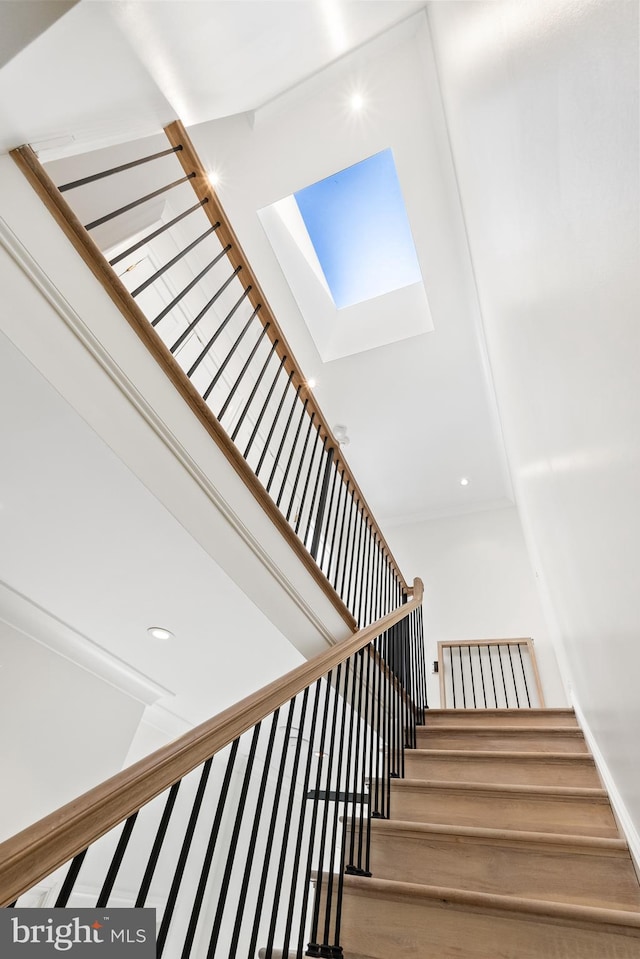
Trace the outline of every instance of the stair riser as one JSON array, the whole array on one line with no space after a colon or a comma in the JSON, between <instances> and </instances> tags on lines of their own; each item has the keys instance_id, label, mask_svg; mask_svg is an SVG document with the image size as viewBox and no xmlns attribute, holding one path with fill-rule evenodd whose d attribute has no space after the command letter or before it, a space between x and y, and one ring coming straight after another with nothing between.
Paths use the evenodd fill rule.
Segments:
<instances>
[{"instance_id":1,"label":"stair riser","mask_svg":"<svg viewBox=\"0 0 640 959\"><path fill-rule=\"evenodd\" d=\"M620 909L640 909L640 888L628 853L619 854L587 852L562 845L557 847L526 842L479 840L466 837L428 834L408 835L385 830L376 831L374 822L371 847L371 870L376 878L465 889L475 891Z\"/></svg>"},{"instance_id":2,"label":"stair riser","mask_svg":"<svg viewBox=\"0 0 640 959\"><path fill-rule=\"evenodd\" d=\"M500 750L517 751L587 753L588 749L581 732L569 730L559 733L552 733L543 729L533 732L518 730L508 732L499 729L465 730L426 729L420 728L417 737L417 748L424 749Z\"/></svg>"},{"instance_id":3,"label":"stair riser","mask_svg":"<svg viewBox=\"0 0 640 959\"><path fill-rule=\"evenodd\" d=\"M524 709L514 710L455 709L457 710L428 710L425 715L425 723L430 728L460 724L465 725L471 723L491 727L509 725L539 726L543 728L547 726L577 728L578 724L574 713L566 711L536 710Z\"/></svg>"},{"instance_id":4,"label":"stair riser","mask_svg":"<svg viewBox=\"0 0 640 959\"><path fill-rule=\"evenodd\" d=\"M345 888L343 908L341 942L345 955L353 959L434 959L484 959L497 956L512 959L640 959L640 932L634 929L631 935L593 924L580 924L500 913L496 911L421 900L383 899L377 896L365 897Z\"/></svg>"},{"instance_id":5,"label":"stair riser","mask_svg":"<svg viewBox=\"0 0 640 959\"><path fill-rule=\"evenodd\" d=\"M529 795L485 794L470 790L454 790L422 788L396 788L392 783L391 818L396 820L493 828L516 829L527 831L619 838L617 827L608 801L579 798L538 797Z\"/></svg>"},{"instance_id":6,"label":"stair riser","mask_svg":"<svg viewBox=\"0 0 640 959\"><path fill-rule=\"evenodd\" d=\"M550 785L600 788L601 784L596 768L592 761L545 762L528 760L486 759L478 757L449 758L445 756L422 756L409 750L405 754L405 776L410 779L446 780L456 782L469 782L522 785Z\"/></svg>"}]
</instances>

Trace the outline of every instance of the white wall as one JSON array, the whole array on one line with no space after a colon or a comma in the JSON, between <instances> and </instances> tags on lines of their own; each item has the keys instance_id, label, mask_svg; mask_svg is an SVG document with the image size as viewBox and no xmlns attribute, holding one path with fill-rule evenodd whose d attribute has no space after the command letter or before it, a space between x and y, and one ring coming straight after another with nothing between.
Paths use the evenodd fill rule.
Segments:
<instances>
[{"instance_id":1,"label":"white wall","mask_svg":"<svg viewBox=\"0 0 640 959\"><path fill-rule=\"evenodd\" d=\"M142 703L54 652L0 620L0 725L3 731L0 748L0 841L7 838L120 770L144 708Z\"/></svg>"},{"instance_id":2,"label":"white wall","mask_svg":"<svg viewBox=\"0 0 640 959\"><path fill-rule=\"evenodd\" d=\"M534 641L547 706L563 706L567 704L554 653L544 619L516 508L505 508L436 519L387 530L389 542L401 567L422 578L425 586L424 621L428 671L436 658L438 640L532 637ZM430 705L439 705L438 678L429 674L429 691Z\"/></svg>"},{"instance_id":3,"label":"white wall","mask_svg":"<svg viewBox=\"0 0 640 959\"><path fill-rule=\"evenodd\" d=\"M480 302L514 485L525 532L554 620L554 634L565 655L573 690L636 829L640 824L639 736L640 608L638 584L640 579L640 395L638 375L640 355L639 218L638 4L624 2L543 4L527 2L433 4L430 13L440 65L441 82L477 278Z\"/></svg>"}]
</instances>

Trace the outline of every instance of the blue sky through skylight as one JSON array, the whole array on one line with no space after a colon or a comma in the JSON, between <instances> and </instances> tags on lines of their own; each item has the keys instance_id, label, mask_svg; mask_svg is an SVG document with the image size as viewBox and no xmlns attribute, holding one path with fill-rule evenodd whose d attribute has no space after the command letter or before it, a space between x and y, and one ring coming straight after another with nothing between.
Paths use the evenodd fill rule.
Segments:
<instances>
[{"instance_id":1,"label":"blue sky through skylight","mask_svg":"<svg viewBox=\"0 0 640 959\"><path fill-rule=\"evenodd\" d=\"M299 209L337 308L347 307L421 281L421 274L391 150L387 149L293 194Z\"/></svg>"}]
</instances>

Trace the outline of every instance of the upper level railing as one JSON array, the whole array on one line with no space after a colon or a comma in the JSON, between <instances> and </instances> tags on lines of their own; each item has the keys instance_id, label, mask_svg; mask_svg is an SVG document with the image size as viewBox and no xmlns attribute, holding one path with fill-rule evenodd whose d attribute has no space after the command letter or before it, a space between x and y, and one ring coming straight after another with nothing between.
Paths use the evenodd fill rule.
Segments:
<instances>
[{"instance_id":1,"label":"upper level railing","mask_svg":"<svg viewBox=\"0 0 640 959\"><path fill-rule=\"evenodd\" d=\"M171 145L145 156L129 149L126 160L109 169L94 169L95 155L73 159L83 167L82 174L56 186L29 147L21 147L12 154L95 275L285 537L351 627L366 625L401 603L409 588L267 301L184 128L177 121L164 130Z\"/></svg>"},{"instance_id":2,"label":"upper level railing","mask_svg":"<svg viewBox=\"0 0 640 959\"><path fill-rule=\"evenodd\" d=\"M373 817L389 818L392 779L404 775L404 748L415 746L415 727L424 721L426 686L421 612L422 583L415 580L412 600L335 646L0 845L0 906L156 907L158 956L184 959L193 956L224 959L287 956L339 956L343 895L352 875L370 876L370 824Z\"/></svg>"},{"instance_id":3,"label":"upper level railing","mask_svg":"<svg viewBox=\"0 0 640 959\"><path fill-rule=\"evenodd\" d=\"M438 666L441 708L468 709L514 709L543 708L545 704L532 638L511 639L442 641L438 642Z\"/></svg>"}]
</instances>

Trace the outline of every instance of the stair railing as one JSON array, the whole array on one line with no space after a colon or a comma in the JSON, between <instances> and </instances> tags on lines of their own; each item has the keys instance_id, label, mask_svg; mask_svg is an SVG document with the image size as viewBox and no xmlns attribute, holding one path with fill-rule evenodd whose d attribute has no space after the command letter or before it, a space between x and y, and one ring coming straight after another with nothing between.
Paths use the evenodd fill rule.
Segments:
<instances>
[{"instance_id":1,"label":"stair railing","mask_svg":"<svg viewBox=\"0 0 640 959\"><path fill-rule=\"evenodd\" d=\"M126 144L126 162L96 171L92 164L103 162L93 154L73 158L84 174L57 186L27 145L11 154L99 281L286 539L352 629L370 623L399 604L409 588L248 262L205 170L181 122L174 122L164 130L171 146L143 156L144 144ZM110 195L115 208L106 209Z\"/></svg>"},{"instance_id":2,"label":"stair railing","mask_svg":"<svg viewBox=\"0 0 640 959\"><path fill-rule=\"evenodd\" d=\"M403 774L405 747L415 746L415 728L425 720L426 688L421 611L422 583L415 580L412 599L347 640L316 657L0 845L0 904L11 906L157 907L157 955L183 959L193 956L226 958L285 955L339 957L344 875L371 876L369 858L371 817L389 817L390 780Z\"/></svg>"},{"instance_id":3,"label":"stair railing","mask_svg":"<svg viewBox=\"0 0 640 959\"><path fill-rule=\"evenodd\" d=\"M531 638L443 641L438 643L438 666L441 708L481 709L508 708L543 708L545 703L535 654L534 643Z\"/></svg>"}]
</instances>

